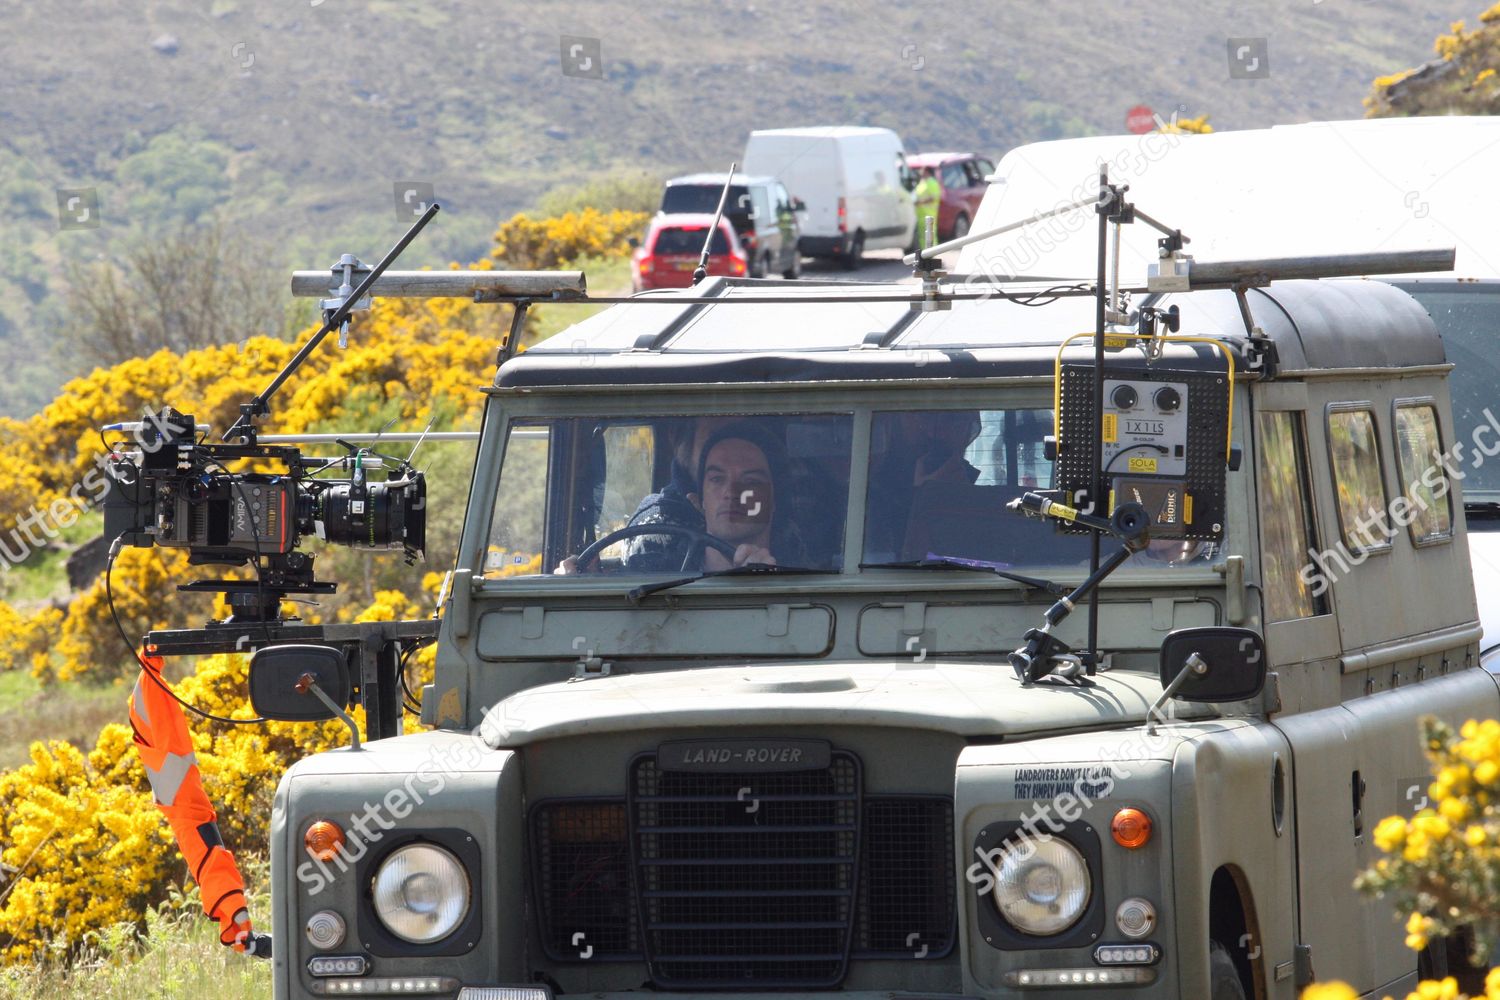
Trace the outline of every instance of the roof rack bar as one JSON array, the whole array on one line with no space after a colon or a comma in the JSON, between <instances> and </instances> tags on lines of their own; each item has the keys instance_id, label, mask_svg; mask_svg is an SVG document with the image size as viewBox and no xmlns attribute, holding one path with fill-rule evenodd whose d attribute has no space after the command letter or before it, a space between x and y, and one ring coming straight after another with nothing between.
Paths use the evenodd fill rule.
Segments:
<instances>
[{"instance_id":1,"label":"roof rack bar","mask_svg":"<svg viewBox=\"0 0 1500 1000\"><path fill-rule=\"evenodd\" d=\"M1241 286L1252 287L1283 280L1450 271L1454 268L1457 251L1453 248L1447 248L1239 260L1202 262L1184 258L1177 262L1172 273L1157 274L1157 265L1152 265L1146 284L1151 291L1184 291Z\"/></svg>"},{"instance_id":2,"label":"roof rack bar","mask_svg":"<svg viewBox=\"0 0 1500 1000\"><path fill-rule=\"evenodd\" d=\"M649 299L634 297L591 296L558 304L641 304L674 305L709 304L715 305L782 304L800 305L836 303L922 303L926 301L917 286L911 286L915 292L872 295L788 296L784 295L738 296L719 298L692 297ZM976 291L957 291L940 295L944 301L972 301L1075 297L1088 297L1094 294L1092 285L1061 289L1032 289L1023 293L1002 291L996 288L981 287L976 283ZM1126 286L1123 291L1143 294L1148 291L1146 285Z\"/></svg>"},{"instance_id":3,"label":"roof rack bar","mask_svg":"<svg viewBox=\"0 0 1500 1000\"><path fill-rule=\"evenodd\" d=\"M703 285L704 297L673 302L664 300L668 304L688 304L693 307L685 309L662 329L654 334L645 334L638 338L630 350L637 351L662 351L694 321L702 314L705 305L727 301L725 294L730 286L723 279L716 276ZM631 298L627 302L652 300Z\"/></svg>"},{"instance_id":4,"label":"roof rack bar","mask_svg":"<svg viewBox=\"0 0 1500 1000\"><path fill-rule=\"evenodd\" d=\"M925 314L918 310L908 309L884 332L874 331L865 338L860 347L867 349L889 349L907 332L916 319Z\"/></svg>"},{"instance_id":5,"label":"roof rack bar","mask_svg":"<svg viewBox=\"0 0 1500 1000\"><path fill-rule=\"evenodd\" d=\"M349 441L416 442L425 439L429 441L473 441L478 439L479 431L455 431L435 432L384 432L273 434L257 435L260 442L270 444L294 444L305 443L312 444L337 443L342 440Z\"/></svg>"},{"instance_id":6,"label":"roof rack bar","mask_svg":"<svg viewBox=\"0 0 1500 1000\"><path fill-rule=\"evenodd\" d=\"M583 271L516 271L482 270L388 271L378 277L368 292L376 297L416 297L423 298L484 296L486 301L498 301L502 298L578 297L586 294L586 279ZM341 279L330 271L294 271L291 283L292 295L299 297L326 297L337 291Z\"/></svg>"}]
</instances>

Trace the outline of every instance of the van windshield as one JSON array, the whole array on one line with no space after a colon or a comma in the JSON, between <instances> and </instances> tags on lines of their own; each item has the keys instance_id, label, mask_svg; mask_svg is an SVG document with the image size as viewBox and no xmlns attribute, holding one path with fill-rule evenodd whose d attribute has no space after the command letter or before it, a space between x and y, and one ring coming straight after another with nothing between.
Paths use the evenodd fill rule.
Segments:
<instances>
[{"instance_id":1,"label":"van windshield","mask_svg":"<svg viewBox=\"0 0 1500 1000\"><path fill-rule=\"evenodd\" d=\"M1466 501L1500 502L1500 404L1495 387L1500 384L1500 282L1446 286L1423 282L1398 285L1411 294L1429 311L1443 340L1447 361L1455 365L1449 377L1454 427L1440 429L1442 441L1454 458L1449 467L1463 473L1462 490Z\"/></svg>"},{"instance_id":2,"label":"van windshield","mask_svg":"<svg viewBox=\"0 0 1500 1000\"><path fill-rule=\"evenodd\" d=\"M661 209L662 213L673 214L684 213L713 214L717 209L723 189L721 185L695 184L675 184L665 188ZM730 187L725 204L725 215L748 214L750 203L747 188L743 185L735 185Z\"/></svg>"}]
</instances>

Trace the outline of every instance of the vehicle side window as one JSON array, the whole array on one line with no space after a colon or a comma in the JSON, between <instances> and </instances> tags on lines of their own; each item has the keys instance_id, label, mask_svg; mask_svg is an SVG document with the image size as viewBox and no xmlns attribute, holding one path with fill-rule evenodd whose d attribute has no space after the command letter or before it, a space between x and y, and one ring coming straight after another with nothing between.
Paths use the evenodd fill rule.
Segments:
<instances>
[{"instance_id":1,"label":"vehicle side window","mask_svg":"<svg viewBox=\"0 0 1500 1000\"><path fill-rule=\"evenodd\" d=\"M547 426L512 426L507 436L503 469L498 489L495 519L492 523L482 574L488 579L540 573L542 568L547 507L546 486L551 455L551 434Z\"/></svg>"},{"instance_id":2,"label":"vehicle side window","mask_svg":"<svg viewBox=\"0 0 1500 1000\"><path fill-rule=\"evenodd\" d=\"M762 225L768 225L775 217L771 210L769 199L769 190L763 186L752 186L750 191L753 208L757 222Z\"/></svg>"},{"instance_id":3,"label":"vehicle side window","mask_svg":"<svg viewBox=\"0 0 1500 1000\"><path fill-rule=\"evenodd\" d=\"M980 161L971 160L964 163L964 167L968 176L970 186L982 186L985 182L983 178L986 172L981 169Z\"/></svg>"},{"instance_id":4,"label":"vehicle side window","mask_svg":"<svg viewBox=\"0 0 1500 1000\"><path fill-rule=\"evenodd\" d=\"M1286 621L1329 613L1322 589L1315 589L1302 570L1317 542L1312 521L1306 457L1301 413L1286 411L1269 411L1256 414L1257 504L1260 514L1262 581L1266 621Z\"/></svg>"},{"instance_id":5,"label":"vehicle side window","mask_svg":"<svg viewBox=\"0 0 1500 1000\"><path fill-rule=\"evenodd\" d=\"M970 185L961 163L952 163L943 166L940 171L940 182L945 189L961 189Z\"/></svg>"},{"instance_id":6,"label":"vehicle side window","mask_svg":"<svg viewBox=\"0 0 1500 1000\"><path fill-rule=\"evenodd\" d=\"M1343 542L1353 551L1383 551L1391 546L1383 525L1386 514L1386 502L1382 466L1374 413L1364 405L1335 404L1328 413L1328 441Z\"/></svg>"},{"instance_id":7,"label":"vehicle side window","mask_svg":"<svg viewBox=\"0 0 1500 1000\"><path fill-rule=\"evenodd\" d=\"M778 204L778 212L785 211L790 211L791 199L784 185L777 183L774 187L774 194Z\"/></svg>"},{"instance_id":8,"label":"vehicle side window","mask_svg":"<svg viewBox=\"0 0 1500 1000\"><path fill-rule=\"evenodd\" d=\"M976 161L980 176L981 182L986 177L994 173L995 167L993 163L985 159L980 159Z\"/></svg>"},{"instance_id":9,"label":"vehicle side window","mask_svg":"<svg viewBox=\"0 0 1500 1000\"><path fill-rule=\"evenodd\" d=\"M1406 521L1412 543L1420 546L1452 538L1451 487L1441 461L1442 445L1436 409L1430 402L1398 402L1395 407L1395 427L1396 451L1403 497L1392 504L1392 517L1398 525Z\"/></svg>"}]
</instances>

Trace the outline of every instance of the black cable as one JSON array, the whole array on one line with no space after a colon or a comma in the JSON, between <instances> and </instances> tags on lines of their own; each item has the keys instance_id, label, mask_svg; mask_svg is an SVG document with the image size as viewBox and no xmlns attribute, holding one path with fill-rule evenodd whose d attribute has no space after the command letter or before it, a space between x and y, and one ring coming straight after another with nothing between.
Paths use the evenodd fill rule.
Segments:
<instances>
[{"instance_id":1,"label":"black cable","mask_svg":"<svg viewBox=\"0 0 1500 1000\"><path fill-rule=\"evenodd\" d=\"M1104 467L1103 474L1107 476L1115 462L1122 456L1134 451L1147 448L1156 449L1160 455L1167 456L1171 455L1171 450L1164 446L1148 442L1134 445L1123 448L1114 455Z\"/></svg>"},{"instance_id":2,"label":"black cable","mask_svg":"<svg viewBox=\"0 0 1500 1000\"><path fill-rule=\"evenodd\" d=\"M1066 291L1082 291L1090 286L1081 284L1072 284L1068 285L1058 285L1029 294L999 293L1004 299L1025 307L1038 307L1052 304L1061 298L1060 293Z\"/></svg>"},{"instance_id":3,"label":"black cable","mask_svg":"<svg viewBox=\"0 0 1500 1000\"><path fill-rule=\"evenodd\" d=\"M143 663L143 673L182 707L207 720L232 725L252 725L264 723L269 720L262 717L247 720L223 717L205 711L183 699L153 671L145 668ZM134 659L141 663L144 657L137 650L124 629L116 608L112 591L112 568L118 552L116 546L123 534L112 541L105 570L105 584L107 603L114 623L120 636Z\"/></svg>"},{"instance_id":4,"label":"black cable","mask_svg":"<svg viewBox=\"0 0 1500 1000\"><path fill-rule=\"evenodd\" d=\"M398 677L403 693L403 706L409 713L420 716L421 710L421 703L407 681L406 672L409 659L422 649L435 642L436 638L423 638L418 640L402 653L398 666Z\"/></svg>"}]
</instances>

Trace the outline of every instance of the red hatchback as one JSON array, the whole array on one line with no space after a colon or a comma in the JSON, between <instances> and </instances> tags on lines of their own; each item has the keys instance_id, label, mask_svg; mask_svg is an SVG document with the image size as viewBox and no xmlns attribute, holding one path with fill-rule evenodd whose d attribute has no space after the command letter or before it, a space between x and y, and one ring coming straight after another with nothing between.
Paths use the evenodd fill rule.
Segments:
<instances>
[{"instance_id":1,"label":"red hatchback","mask_svg":"<svg viewBox=\"0 0 1500 1000\"><path fill-rule=\"evenodd\" d=\"M651 222L644 240L633 253L632 281L635 291L663 288L685 288L691 286L693 273L697 266L704 243L715 218L710 214L658 214ZM749 262L728 219L721 218L711 243L707 271L710 276L746 276Z\"/></svg>"},{"instance_id":2,"label":"red hatchback","mask_svg":"<svg viewBox=\"0 0 1500 1000\"><path fill-rule=\"evenodd\" d=\"M938 239L944 241L966 235L970 228L988 184L985 178L994 172L994 164L974 153L938 152L907 156L907 165L919 175L924 168L933 167L942 191L938 219Z\"/></svg>"}]
</instances>

